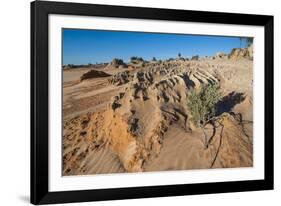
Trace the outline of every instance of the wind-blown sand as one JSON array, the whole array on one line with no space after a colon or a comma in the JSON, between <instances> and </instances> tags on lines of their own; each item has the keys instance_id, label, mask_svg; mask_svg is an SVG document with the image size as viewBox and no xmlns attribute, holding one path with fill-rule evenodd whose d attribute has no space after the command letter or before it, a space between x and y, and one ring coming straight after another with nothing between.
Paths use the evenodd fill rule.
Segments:
<instances>
[{"instance_id":1,"label":"wind-blown sand","mask_svg":"<svg viewBox=\"0 0 281 206\"><path fill-rule=\"evenodd\" d=\"M63 145L63 175L78 175L108 173L155 171L219 168L248 167L253 166L252 129L253 124L252 107L253 61L242 56L236 51L228 58L222 57L193 60L176 59L172 61L156 62L151 61L137 66L131 65L118 68L110 64L97 70L107 73L94 72L89 69L69 69L63 71L63 115L64 120ZM202 140L203 132L193 125L190 120L191 116L186 104L189 93L192 89L199 89L205 83L219 83L223 94L223 99L217 106L216 119L213 124L208 124L206 128L210 144L206 150ZM81 79L83 75L90 78Z\"/></svg>"}]
</instances>

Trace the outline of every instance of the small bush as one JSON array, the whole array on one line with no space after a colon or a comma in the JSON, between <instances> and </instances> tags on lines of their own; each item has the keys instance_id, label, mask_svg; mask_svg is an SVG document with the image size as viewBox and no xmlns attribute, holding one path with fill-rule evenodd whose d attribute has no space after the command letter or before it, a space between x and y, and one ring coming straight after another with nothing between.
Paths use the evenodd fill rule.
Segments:
<instances>
[{"instance_id":1,"label":"small bush","mask_svg":"<svg viewBox=\"0 0 281 206\"><path fill-rule=\"evenodd\" d=\"M208 146L208 143L206 134L204 129L205 125L209 122L212 117L214 117L216 110L215 112L216 104L220 101L221 97L221 94L220 89L218 84L204 84L201 89L197 93L194 89L188 97L188 101L187 105L189 110L191 113L192 117L191 119L194 124L202 129L205 137L205 148L209 147Z\"/></svg>"},{"instance_id":2,"label":"small bush","mask_svg":"<svg viewBox=\"0 0 281 206\"><path fill-rule=\"evenodd\" d=\"M122 59L114 58L111 63L111 64L117 66L125 64L124 63Z\"/></svg>"},{"instance_id":3,"label":"small bush","mask_svg":"<svg viewBox=\"0 0 281 206\"><path fill-rule=\"evenodd\" d=\"M204 84L200 90L198 93L194 89L189 96L188 103L188 107L192 115L192 120L197 126L204 125L208 122L208 120L214 116L215 114L215 106L221 98L221 93L220 93L218 84Z\"/></svg>"}]
</instances>

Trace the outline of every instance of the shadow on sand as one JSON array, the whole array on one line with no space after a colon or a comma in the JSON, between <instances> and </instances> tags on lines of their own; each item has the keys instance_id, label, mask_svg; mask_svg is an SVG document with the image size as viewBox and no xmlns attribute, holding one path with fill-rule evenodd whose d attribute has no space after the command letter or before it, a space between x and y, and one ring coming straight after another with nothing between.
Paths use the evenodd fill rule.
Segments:
<instances>
[{"instance_id":1,"label":"shadow on sand","mask_svg":"<svg viewBox=\"0 0 281 206\"><path fill-rule=\"evenodd\" d=\"M218 104L216 106L216 116L218 116L225 112L229 112L233 109L235 105L240 103L245 100L245 94L243 93L238 93L233 91L233 92L230 93L222 98L222 100L218 102Z\"/></svg>"}]
</instances>

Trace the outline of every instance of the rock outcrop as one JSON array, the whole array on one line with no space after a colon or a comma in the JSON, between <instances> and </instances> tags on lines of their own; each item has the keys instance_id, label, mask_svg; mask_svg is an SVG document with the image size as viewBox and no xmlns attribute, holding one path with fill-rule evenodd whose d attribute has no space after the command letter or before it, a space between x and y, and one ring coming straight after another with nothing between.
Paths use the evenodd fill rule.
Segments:
<instances>
[{"instance_id":1,"label":"rock outcrop","mask_svg":"<svg viewBox=\"0 0 281 206\"><path fill-rule=\"evenodd\" d=\"M111 76L111 75L105 72L101 71L93 70L91 70L85 73L80 77L80 81L81 81L88 79L97 78L103 77L107 77Z\"/></svg>"},{"instance_id":2,"label":"rock outcrop","mask_svg":"<svg viewBox=\"0 0 281 206\"><path fill-rule=\"evenodd\" d=\"M112 78L108 81L112 84L117 85L117 86L122 85L127 83L133 79L133 76L130 71L124 71L119 73L118 73L112 76Z\"/></svg>"},{"instance_id":3,"label":"rock outcrop","mask_svg":"<svg viewBox=\"0 0 281 206\"><path fill-rule=\"evenodd\" d=\"M245 48L238 48L232 49L232 50L229 56L230 59L237 59L244 58L248 59L253 60L253 45L249 46L251 47Z\"/></svg>"}]
</instances>

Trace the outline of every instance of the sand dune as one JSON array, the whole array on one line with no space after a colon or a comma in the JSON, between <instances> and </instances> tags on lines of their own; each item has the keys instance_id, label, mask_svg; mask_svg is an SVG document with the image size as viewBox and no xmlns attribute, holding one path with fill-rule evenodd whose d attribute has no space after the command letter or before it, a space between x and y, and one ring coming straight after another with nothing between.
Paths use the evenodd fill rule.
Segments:
<instances>
[{"instance_id":1,"label":"sand dune","mask_svg":"<svg viewBox=\"0 0 281 206\"><path fill-rule=\"evenodd\" d=\"M121 68L111 65L105 66L106 75L79 81L80 77L90 70L64 71L64 112L64 134L63 141L64 175L90 174L107 173L197 169L218 168L249 167L253 165L252 148L252 107L253 61L247 58L248 53L236 51L230 59L220 55L215 58L205 58L198 60L177 60L159 62L151 61L138 68L131 67ZM215 122L206 126L209 138L210 146L205 150L202 139L203 134L200 129L195 127L190 120L191 114L187 107L187 99L191 90L200 89L203 84L215 84L219 84L224 97L218 105Z\"/></svg>"}]
</instances>

